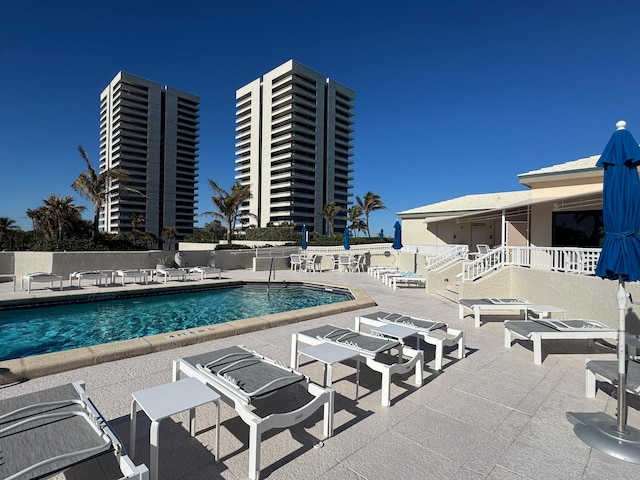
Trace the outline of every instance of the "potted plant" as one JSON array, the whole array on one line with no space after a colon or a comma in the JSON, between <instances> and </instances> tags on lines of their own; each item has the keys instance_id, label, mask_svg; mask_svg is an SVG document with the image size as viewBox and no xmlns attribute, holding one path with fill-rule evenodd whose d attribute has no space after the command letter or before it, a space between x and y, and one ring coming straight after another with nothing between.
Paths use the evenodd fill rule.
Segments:
<instances>
[{"instance_id":1,"label":"potted plant","mask_svg":"<svg viewBox=\"0 0 640 480\"><path fill-rule=\"evenodd\" d=\"M171 267L172 263L172 257L168 254L164 254L160 256L157 259L156 269L160 269L167 268Z\"/></svg>"}]
</instances>

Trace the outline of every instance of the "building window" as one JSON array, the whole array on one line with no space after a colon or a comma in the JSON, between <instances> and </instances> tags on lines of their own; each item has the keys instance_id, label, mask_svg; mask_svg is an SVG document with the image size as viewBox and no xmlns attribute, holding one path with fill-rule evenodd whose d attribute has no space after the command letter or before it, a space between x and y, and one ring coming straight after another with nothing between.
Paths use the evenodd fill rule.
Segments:
<instances>
[{"instance_id":1,"label":"building window","mask_svg":"<svg viewBox=\"0 0 640 480\"><path fill-rule=\"evenodd\" d=\"M586 248L593 247L597 248L602 246L602 241L604 233L604 228L602 216L602 211L596 210L591 210L587 211L554 212L552 216L553 227L552 236L552 246L557 247L581 247Z\"/></svg>"}]
</instances>

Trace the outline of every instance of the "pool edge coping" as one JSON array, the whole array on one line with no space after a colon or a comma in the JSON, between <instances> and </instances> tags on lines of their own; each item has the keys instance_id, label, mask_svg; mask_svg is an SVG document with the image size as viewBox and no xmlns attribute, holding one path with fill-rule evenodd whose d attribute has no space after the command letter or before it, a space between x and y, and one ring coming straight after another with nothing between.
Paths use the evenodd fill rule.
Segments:
<instances>
[{"instance_id":1,"label":"pool edge coping","mask_svg":"<svg viewBox=\"0 0 640 480\"><path fill-rule=\"evenodd\" d=\"M347 291L352 295L353 299L331 304L306 308L298 310L236 320L218 324L130 339L92 346L8 360L0 361L0 386L6 386L31 379L64 372L70 370L173 349L237 335L300 322L329 315L375 306L373 299L360 288L326 284L318 282L302 281L289 283L336 288ZM219 285L256 284L264 284L266 282L246 281L215 282Z\"/></svg>"}]
</instances>

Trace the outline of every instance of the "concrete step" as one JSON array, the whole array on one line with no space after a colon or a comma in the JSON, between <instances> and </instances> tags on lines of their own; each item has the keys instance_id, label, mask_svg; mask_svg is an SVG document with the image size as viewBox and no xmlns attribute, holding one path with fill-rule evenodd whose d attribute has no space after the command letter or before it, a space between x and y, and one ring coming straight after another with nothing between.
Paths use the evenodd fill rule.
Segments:
<instances>
[{"instance_id":1,"label":"concrete step","mask_svg":"<svg viewBox=\"0 0 640 480\"><path fill-rule=\"evenodd\" d=\"M459 298L459 291L460 291L459 287L453 285L444 289L436 291L436 295L438 295L455 303L457 303Z\"/></svg>"}]
</instances>

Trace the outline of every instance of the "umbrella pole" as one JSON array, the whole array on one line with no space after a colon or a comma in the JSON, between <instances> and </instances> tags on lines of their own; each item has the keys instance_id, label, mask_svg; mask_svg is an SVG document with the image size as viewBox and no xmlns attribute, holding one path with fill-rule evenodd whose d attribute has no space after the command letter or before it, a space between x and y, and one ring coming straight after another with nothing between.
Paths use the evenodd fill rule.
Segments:
<instances>
[{"instance_id":1,"label":"umbrella pole","mask_svg":"<svg viewBox=\"0 0 640 480\"><path fill-rule=\"evenodd\" d=\"M619 283L617 292L618 316L618 343L617 347L618 363L618 396L617 415L618 419L617 426L618 433L627 433L626 428L627 416L626 393L626 336L625 313L626 301L627 295L625 289L624 281L619 276Z\"/></svg>"}]
</instances>

